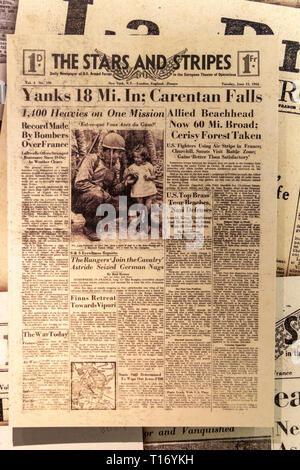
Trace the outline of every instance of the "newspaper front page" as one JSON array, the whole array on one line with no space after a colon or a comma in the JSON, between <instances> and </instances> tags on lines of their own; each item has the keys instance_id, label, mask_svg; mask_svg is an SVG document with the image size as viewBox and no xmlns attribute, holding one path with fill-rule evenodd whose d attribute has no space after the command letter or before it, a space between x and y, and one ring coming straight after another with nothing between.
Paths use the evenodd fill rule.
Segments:
<instances>
[{"instance_id":1,"label":"newspaper front page","mask_svg":"<svg viewBox=\"0 0 300 470\"><path fill-rule=\"evenodd\" d=\"M207 425L270 426L273 421L273 372L269 365L273 357L274 343L271 330L275 299L276 204L274 198L277 162L276 64L278 60L276 38L238 40L200 37L198 42L180 39L143 38L90 40L53 37L28 38L24 36L10 40L10 78L8 128L10 255L9 281L11 324L12 423L19 426L100 425Z\"/></svg>"},{"instance_id":2,"label":"newspaper front page","mask_svg":"<svg viewBox=\"0 0 300 470\"><path fill-rule=\"evenodd\" d=\"M278 229L277 276L297 276L300 272L299 233L300 227L300 204L299 200L300 188L300 168L298 156L299 138L298 126L299 110L299 35L300 11L284 6L246 1L232 0L196 1L188 0L184 2L180 0L155 2L150 0L139 3L129 1L125 3L118 0L83 0L78 11L78 4L71 1L49 0L46 6L37 0L31 0L30 5L24 0L20 0L19 18L17 24L17 30L21 32L33 30L42 34L46 31L58 34L88 34L99 38L105 35L146 35L155 36L163 34L195 37L205 29L209 34L217 37L230 35L250 37L257 35L264 37L279 33L280 43L279 70L279 168L277 177L278 183L277 190L274 194L278 204Z\"/></svg>"}]
</instances>

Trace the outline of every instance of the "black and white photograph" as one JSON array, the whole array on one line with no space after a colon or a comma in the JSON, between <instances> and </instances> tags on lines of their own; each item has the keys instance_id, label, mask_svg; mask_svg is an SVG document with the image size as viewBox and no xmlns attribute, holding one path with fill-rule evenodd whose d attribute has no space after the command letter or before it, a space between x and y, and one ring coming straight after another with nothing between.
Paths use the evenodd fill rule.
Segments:
<instances>
[{"instance_id":1,"label":"black and white photograph","mask_svg":"<svg viewBox=\"0 0 300 470\"><path fill-rule=\"evenodd\" d=\"M130 224L134 218L129 215L128 209L135 204L143 205L147 210L149 236L151 228L150 220L151 214L151 205L163 203L164 140L164 134L162 130L123 130L94 132L94 130L73 130L72 135L71 175L72 199L72 213L71 217L72 237L72 242L94 241L99 243L99 237L96 232L97 224L102 218L96 215L98 207L103 204L110 204L115 211L117 222L122 216L124 224L124 212L127 218L126 225ZM125 201L126 205L125 212L123 207L123 213L120 212L120 195Z\"/></svg>"}]
</instances>

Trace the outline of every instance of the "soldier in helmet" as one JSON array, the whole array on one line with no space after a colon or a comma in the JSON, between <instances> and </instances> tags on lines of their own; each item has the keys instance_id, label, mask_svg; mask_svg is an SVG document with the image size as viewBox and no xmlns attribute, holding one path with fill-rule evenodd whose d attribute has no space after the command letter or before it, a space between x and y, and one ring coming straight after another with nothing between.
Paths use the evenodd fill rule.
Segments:
<instances>
[{"instance_id":1,"label":"soldier in helmet","mask_svg":"<svg viewBox=\"0 0 300 470\"><path fill-rule=\"evenodd\" d=\"M98 241L99 239L96 233L96 227L99 220L96 216L96 212L99 205L103 203L112 203L117 209L118 203L117 195L125 194L128 185L132 184L129 176L124 181L118 182L116 176L116 170L115 165L120 160L125 149L125 142L122 136L114 132L106 135L103 140L101 154L89 154L85 157L80 166L74 182L74 187L76 195L74 203L75 208L75 212L82 214L86 221L83 231L88 238L93 241Z\"/></svg>"}]
</instances>

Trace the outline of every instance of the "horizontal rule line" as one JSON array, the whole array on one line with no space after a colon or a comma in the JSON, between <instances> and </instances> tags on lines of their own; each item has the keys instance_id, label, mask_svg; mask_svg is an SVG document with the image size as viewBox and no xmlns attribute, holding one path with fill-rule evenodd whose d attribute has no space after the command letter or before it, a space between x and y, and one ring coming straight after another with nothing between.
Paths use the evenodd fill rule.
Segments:
<instances>
[{"instance_id":1,"label":"horizontal rule line","mask_svg":"<svg viewBox=\"0 0 300 470\"><path fill-rule=\"evenodd\" d=\"M300 115L300 112L286 111L282 110L278 110L278 112L285 113L293 114Z\"/></svg>"},{"instance_id":2,"label":"horizontal rule line","mask_svg":"<svg viewBox=\"0 0 300 470\"><path fill-rule=\"evenodd\" d=\"M300 377L275 377L275 380L291 380L300 379Z\"/></svg>"},{"instance_id":3,"label":"horizontal rule line","mask_svg":"<svg viewBox=\"0 0 300 470\"><path fill-rule=\"evenodd\" d=\"M51 108L52 106L56 106L59 104L63 105L65 109L66 108L73 108L74 106L88 108L93 108L96 106L94 105L89 105L83 104L81 105L76 103L73 105L65 105L65 102L51 102L49 101L44 103L44 104L38 104L41 102L37 102L37 104L32 105L30 104L22 105L22 109L26 109L31 107L38 108L36 107L46 108L44 107ZM127 101L125 105L115 104L114 103L120 103L118 102L111 102L111 105L109 102L107 107L111 107L113 103L114 109L115 108L120 108L124 109L124 107L132 108L128 102ZM165 110L165 107L163 105L155 106L156 105L150 106L145 106L142 102L142 105L138 105L135 107L139 108L142 106L143 108L147 108L151 109L155 108L157 110ZM210 109L222 109L220 108L207 108ZM48 105L46 107L45 103ZM103 102L106 103L108 102Z\"/></svg>"},{"instance_id":4,"label":"horizontal rule line","mask_svg":"<svg viewBox=\"0 0 300 470\"><path fill-rule=\"evenodd\" d=\"M56 87L79 88L128 88L128 87L132 88L136 88L140 87L143 88L147 88L155 86L159 86L162 88L207 88L205 89L214 88L225 88L229 89L234 88L249 89L260 89L260 86L221 86L204 86L194 85L196 86L190 85L159 85L155 84L151 85L65 85L55 84L51 85L47 84L28 84L24 85L21 86L44 87Z\"/></svg>"}]
</instances>

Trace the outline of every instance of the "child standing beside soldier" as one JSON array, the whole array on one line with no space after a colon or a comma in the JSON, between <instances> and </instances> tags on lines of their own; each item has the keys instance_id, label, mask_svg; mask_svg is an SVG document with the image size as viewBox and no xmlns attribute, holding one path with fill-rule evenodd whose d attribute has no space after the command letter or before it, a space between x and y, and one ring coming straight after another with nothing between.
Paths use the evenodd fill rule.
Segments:
<instances>
[{"instance_id":1,"label":"child standing beside soldier","mask_svg":"<svg viewBox=\"0 0 300 470\"><path fill-rule=\"evenodd\" d=\"M157 189L154 181L156 177L154 167L149 161L149 155L147 147L140 144L133 148L133 157L134 163L128 167L124 176L128 178L127 180L129 184L132 184L131 189L131 196L135 201L136 203L145 205L149 214L151 210L151 206L153 202L154 198L157 193Z\"/></svg>"}]
</instances>

